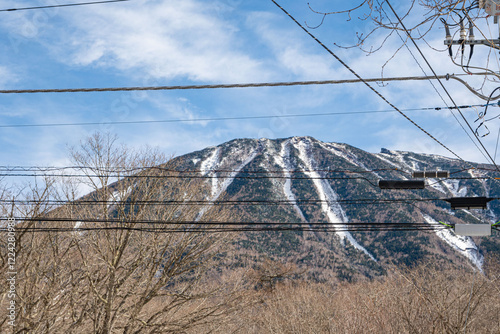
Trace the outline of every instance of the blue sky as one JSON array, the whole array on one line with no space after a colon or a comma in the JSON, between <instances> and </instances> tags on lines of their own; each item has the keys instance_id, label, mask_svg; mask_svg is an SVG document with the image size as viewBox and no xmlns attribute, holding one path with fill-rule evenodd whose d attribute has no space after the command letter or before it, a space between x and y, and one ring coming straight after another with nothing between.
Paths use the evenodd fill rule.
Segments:
<instances>
[{"instance_id":1,"label":"blue sky","mask_svg":"<svg viewBox=\"0 0 500 334\"><path fill-rule=\"evenodd\" d=\"M104 87L264 82L354 78L339 63L302 31L270 1L132 0L128 2L38 10L0 12L0 89ZM117 134L122 142L132 147L145 145L158 146L168 154L179 155L237 138L278 138L309 135L323 141L347 143L371 152L378 152L384 148L450 155L396 112L331 116L173 123L44 127L2 127L0 131L1 165L43 166L68 165L67 150L95 131L109 131ZM386 110L392 109L362 84L179 91L40 94L0 94L0 125L156 120L187 119ZM369 21L359 21L360 11L349 22L346 14L328 16L322 26L311 31L364 78L380 77L382 66L402 43L396 34L388 39L381 50L369 56L357 48L347 49L338 48L333 44L352 45L356 40L356 32L368 32L374 27ZM485 160L449 111L408 111L410 117L465 159L479 161ZM444 106L443 102L427 80L373 86L401 109ZM417 42L438 74L460 73L461 69L451 64L446 52L437 52L432 48L443 49L444 30L438 24L424 41ZM385 67L385 76L420 76L424 74L404 47ZM306 0L281 0L281 4L302 23L317 24L322 19L308 8ZM484 103L458 83L444 82L458 105ZM77 2L68 0L24 1L2 1L2 9ZM310 1L315 9L328 11L348 8L350 1ZM491 134L484 138L484 145L494 154L498 124L490 122ZM487 47L476 51L475 61L486 66ZM476 118L474 110L468 109L463 113L472 124ZM376 46L385 37L384 31L369 40ZM498 72L498 60L493 56L487 66ZM414 47L409 45L428 75L428 69ZM394 1L395 8L402 13L406 9ZM490 92L494 84L486 83L485 92ZM479 86L480 78L466 78ZM409 20L415 22L422 18L418 13ZM498 108L490 108L492 115Z\"/></svg>"}]
</instances>

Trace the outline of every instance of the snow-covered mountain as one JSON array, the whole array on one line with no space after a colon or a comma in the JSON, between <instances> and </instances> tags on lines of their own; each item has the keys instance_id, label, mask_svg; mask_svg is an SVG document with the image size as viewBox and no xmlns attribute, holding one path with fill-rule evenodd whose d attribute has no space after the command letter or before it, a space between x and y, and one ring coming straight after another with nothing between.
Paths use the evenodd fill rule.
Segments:
<instances>
[{"instance_id":1,"label":"snow-covered mountain","mask_svg":"<svg viewBox=\"0 0 500 334\"><path fill-rule=\"evenodd\" d=\"M249 261L263 255L272 258L294 262L308 269L308 274L318 280L325 280L332 276L348 279L361 275L371 277L384 274L390 264L413 265L423 260L473 266L482 269L485 253L500 250L495 237L474 238L457 236L451 231L381 231L346 232L342 227L354 223L419 223L436 224L440 221L447 223L472 223L481 221L496 222L500 215L500 204L490 201L488 210L463 210L451 211L448 203L442 200L415 202L409 200L425 198L439 199L468 196L493 196L500 193L500 183L490 179L476 179L494 172L485 170L491 167L452 159L440 156L382 149L380 153L372 154L345 144L322 142L310 137L294 137L286 139L238 139L176 158L180 161L183 168L195 171L204 177L201 191L205 199L212 201L223 200L260 200L289 201L288 205L234 205L232 216L246 222L273 222L319 224L333 224L338 231L328 233L308 231L264 232L245 232L235 243L234 261ZM424 170L450 170L454 179L427 179L424 190L381 190L376 186L379 179L411 179L411 171ZM409 202L371 203L348 202L357 199L407 199ZM304 201L319 200L314 206ZM202 219L203 211L197 218Z\"/></svg>"}]
</instances>

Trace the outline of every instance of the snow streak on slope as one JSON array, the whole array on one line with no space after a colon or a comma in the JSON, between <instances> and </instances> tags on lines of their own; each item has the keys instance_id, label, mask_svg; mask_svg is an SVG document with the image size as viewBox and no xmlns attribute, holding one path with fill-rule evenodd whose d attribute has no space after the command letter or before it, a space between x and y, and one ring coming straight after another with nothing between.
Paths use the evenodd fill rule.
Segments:
<instances>
[{"instance_id":1,"label":"snow streak on slope","mask_svg":"<svg viewBox=\"0 0 500 334\"><path fill-rule=\"evenodd\" d=\"M487 184L486 179L481 179L481 177L483 177L487 176L487 173L482 172L475 170L470 169L468 170L469 176L470 174L472 178L480 178L477 180L481 183L484 190L485 194L484 196L489 197L489 188Z\"/></svg>"},{"instance_id":2,"label":"snow streak on slope","mask_svg":"<svg viewBox=\"0 0 500 334\"><path fill-rule=\"evenodd\" d=\"M440 181L439 183L438 180L434 179L426 179L426 184L438 191L444 194L448 194L447 193L445 189L442 185Z\"/></svg>"},{"instance_id":3,"label":"snow streak on slope","mask_svg":"<svg viewBox=\"0 0 500 334\"><path fill-rule=\"evenodd\" d=\"M221 162L219 158L220 147L217 147L212 154L206 160L202 162L201 167L201 171L202 175L211 174L212 189L210 201L216 201L220 196L231 184L234 180L238 173L256 157L259 153L259 149L254 150L250 155L246 156L242 163L240 163L236 168L230 167L228 168L232 170L229 176L225 176L222 182L220 184L217 174L214 170L220 166ZM208 209L208 206L201 210L196 219L196 221L199 221ZM229 154L230 157L234 157L235 155Z\"/></svg>"},{"instance_id":4,"label":"snow streak on slope","mask_svg":"<svg viewBox=\"0 0 500 334\"><path fill-rule=\"evenodd\" d=\"M399 169L401 169L403 168L399 165L391 161L385 157L384 156L388 154L382 153L378 153L376 154L372 154L376 157L384 162L393 166Z\"/></svg>"},{"instance_id":5,"label":"snow streak on slope","mask_svg":"<svg viewBox=\"0 0 500 334\"><path fill-rule=\"evenodd\" d=\"M465 197L467 193L467 187L460 187L460 180L444 180L442 183L450 192L453 196L454 197Z\"/></svg>"},{"instance_id":6,"label":"snow streak on slope","mask_svg":"<svg viewBox=\"0 0 500 334\"><path fill-rule=\"evenodd\" d=\"M354 165L362 168L366 171L371 171L361 162L360 162L357 156L351 152L347 151L344 145L333 143L320 143L320 146L326 150L344 159ZM375 172L371 172L376 176L379 178L381 177Z\"/></svg>"},{"instance_id":7,"label":"snow streak on slope","mask_svg":"<svg viewBox=\"0 0 500 334\"><path fill-rule=\"evenodd\" d=\"M74 226L74 228L75 232L74 230L72 233L78 235L83 235L83 232L79 231L80 227L84 224L82 221L77 221Z\"/></svg>"},{"instance_id":8,"label":"snow streak on slope","mask_svg":"<svg viewBox=\"0 0 500 334\"><path fill-rule=\"evenodd\" d=\"M440 230L436 232L437 236L447 243L449 245L471 261L481 272L482 270L483 263L485 258L480 254L477 246L474 242L471 237L463 236L458 236L453 232L449 229L444 230ZM423 215L423 217L427 223L432 224L440 224L431 217L427 215Z\"/></svg>"},{"instance_id":9,"label":"snow streak on slope","mask_svg":"<svg viewBox=\"0 0 500 334\"><path fill-rule=\"evenodd\" d=\"M409 153L407 152L391 151L396 159L398 160L401 165L401 166L405 167L410 170L413 171L415 170L413 165L411 166L406 162L403 153Z\"/></svg>"},{"instance_id":10,"label":"snow streak on slope","mask_svg":"<svg viewBox=\"0 0 500 334\"><path fill-rule=\"evenodd\" d=\"M345 213L338 202L338 197L328 182L324 179L320 179L321 175L313 170L317 169L317 164L311 153L311 143L309 138L294 138L293 141L294 146L299 152L299 156L305 165L304 173L311 178L316 188L319 198L322 202L321 207L323 211L326 215L329 221L337 227L342 229L347 227L345 224L348 220ZM349 232L343 231L338 231L336 232L343 242L346 238L353 247L364 252L367 255L373 260L377 261L364 247L359 244Z\"/></svg>"},{"instance_id":11,"label":"snow streak on slope","mask_svg":"<svg viewBox=\"0 0 500 334\"><path fill-rule=\"evenodd\" d=\"M237 174L247 165L258 155L259 151L255 150L252 154L247 157L246 158L246 159L231 172L230 175L225 177L224 180L221 185L217 187L217 191L213 195L211 200L214 201L226 190L233 181ZM213 179L216 181L217 179L218 178Z\"/></svg>"},{"instance_id":12,"label":"snow streak on slope","mask_svg":"<svg viewBox=\"0 0 500 334\"><path fill-rule=\"evenodd\" d=\"M397 168L397 169L409 171L414 171L418 168L418 164L413 161L411 166L405 160L405 158L402 153L407 153L409 152L387 151L391 153L379 153L373 154L374 156L383 161ZM397 161L391 161L389 158L396 160ZM405 177L403 177L403 179L408 179Z\"/></svg>"},{"instance_id":13,"label":"snow streak on slope","mask_svg":"<svg viewBox=\"0 0 500 334\"><path fill-rule=\"evenodd\" d=\"M218 147L214 148L212 154L205 160L201 163L200 170L201 174L204 176L208 174L213 177L212 178L212 187L211 191L213 197L214 196L217 190L218 182L218 180L216 176L216 172L214 170L219 163L220 148Z\"/></svg>"},{"instance_id":14,"label":"snow streak on slope","mask_svg":"<svg viewBox=\"0 0 500 334\"><path fill-rule=\"evenodd\" d=\"M287 199L293 203L293 206L299 215L302 221L305 222L307 221L302 211L297 204L295 196L291 190L291 184L290 173L289 171L293 169L293 167L290 161L290 150L289 146L290 140L286 140L288 141L283 142L279 154L275 156L276 163L283 169L283 174L286 180L283 186L283 190Z\"/></svg>"},{"instance_id":15,"label":"snow streak on slope","mask_svg":"<svg viewBox=\"0 0 500 334\"><path fill-rule=\"evenodd\" d=\"M426 180L428 185L437 190L445 194L451 193L452 197L465 197L467 192L467 187L460 187L460 180L456 180L438 179L430 178Z\"/></svg>"}]
</instances>

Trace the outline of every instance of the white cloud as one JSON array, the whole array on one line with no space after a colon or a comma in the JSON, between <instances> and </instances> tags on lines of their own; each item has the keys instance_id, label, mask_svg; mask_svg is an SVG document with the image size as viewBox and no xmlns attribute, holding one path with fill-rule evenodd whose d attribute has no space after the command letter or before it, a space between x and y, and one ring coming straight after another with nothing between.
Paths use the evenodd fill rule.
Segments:
<instances>
[{"instance_id":1,"label":"white cloud","mask_svg":"<svg viewBox=\"0 0 500 334\"><path fill-rule=\"evenodd\" d=\"M67 29L62 30L57 27L60 42L54 50L59 58L70 64L81 66L95 65L107 68L116 68L122 71L129 71L160 79L185 78L196 81L223 81L230 82L246 80L265 80L266 74L259 62L246 55L236 35L237 27L215 16L213 6L198 0L170 1L150 1L132 2L118 6L89 6L75 15L67 17Z\"/></svg>"},{"instance_id":2,"label":"white cloud","mask_svg":"<svg viewBox=\"0 0 500 334\"><path fill-rule=\"evenodd\" d=\"M18 74L15 73L11 68L4 66L0 66L0 87L7 87L13 83L18 81Z\"/></svg>"},{"instance_id":3,"label":"white cloud","mask_svg":"<svg viewBox=\"0 0 500 334\"><path fill-rule=\"evenodd\" d=\"M291 74L300 79L308 79L315 80L339 77L339 67L335 59L318 47L318 45L299 29L295 29L295 25L291 26L287 20L287 18L282 15L271 14L266 12L252 12L247 19L247 25L256 32L258 39L257 43L261 43L273 53L274 66L279 68L281 73Z\"/></svg>"}]
</instances>

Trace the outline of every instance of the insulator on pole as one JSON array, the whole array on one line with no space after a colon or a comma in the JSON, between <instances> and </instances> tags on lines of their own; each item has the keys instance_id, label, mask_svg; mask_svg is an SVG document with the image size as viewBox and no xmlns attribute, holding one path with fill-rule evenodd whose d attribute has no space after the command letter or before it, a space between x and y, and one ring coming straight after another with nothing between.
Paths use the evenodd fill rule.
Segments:
<instances>
[{"instance_id":1,"label":"insulator on pole","mask_svg":"<svg viewBox=\"0 0 500 334\"><path fill-rule=\"evenodd\" d=\"M471 41L475 39L473 28L474 26L472 21L470 21L469 24L469 40Z\"/></svg>"},{"instance_id":2,"label":"insulator on pole","mask_svg":"<svg viewBox=\"0 0 500 334\"><path fill-rule=\"evenodd\" d=\"M447 23L444 23L445 27L446 35L446 40L451 40L452 38L449 27Z\"/></svg>"}]
</instances>

